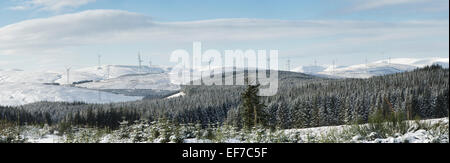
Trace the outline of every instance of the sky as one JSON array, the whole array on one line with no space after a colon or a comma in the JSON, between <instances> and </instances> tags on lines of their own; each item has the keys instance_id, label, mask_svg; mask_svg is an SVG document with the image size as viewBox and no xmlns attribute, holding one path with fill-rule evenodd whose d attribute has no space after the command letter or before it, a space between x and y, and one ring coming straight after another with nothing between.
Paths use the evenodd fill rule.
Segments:
<instances>
[{"instance_id":1,"label":"sky","mask_svg":"<svg viewBox=\"0 0 450 163\"><path fill-rule=\"evenodd\" d=\"M291 60L291 67L315 64L331 64L334 60L339 65L349 65L389 58L402 58L449 57L449 0L275 0L128 0L0 0L0 69L49 70L58 70L68 66L77 67L94 66L98 64L98 55L102 55L101 64L136 65L139 51L146 63L151 60L153 64L164 65L175 65L168 60L174 50L181 49L192 50L193 41L201 41L204 49L233 50L238 49L279 50L279 65L283 66L287 59Z\"/></svg>"}]
</instances>

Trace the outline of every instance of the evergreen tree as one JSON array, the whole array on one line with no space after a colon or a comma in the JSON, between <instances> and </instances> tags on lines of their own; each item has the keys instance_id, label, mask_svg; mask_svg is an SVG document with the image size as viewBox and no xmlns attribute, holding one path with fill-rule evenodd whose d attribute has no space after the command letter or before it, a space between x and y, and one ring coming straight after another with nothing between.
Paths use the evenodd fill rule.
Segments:
<instances>
[{"instance_id":1,"label":"evergreen tree","mask_svg":"<svg viewBox=\"0 0 450 163\"><path fill-rule=\"evenodd\" d=\"M266 114L264 111L265 106L264 104L260 102L260 97L258 96L260 84L254 85L247 84L247 89L243 92L241 96L242 98L242 115L243 125L244 127L249 129L253 127L257 127L259 125L263 125L264 127L266 120ZM246 79L246 80L248 84L248 80Z\"/></svg>"}]
</instances>

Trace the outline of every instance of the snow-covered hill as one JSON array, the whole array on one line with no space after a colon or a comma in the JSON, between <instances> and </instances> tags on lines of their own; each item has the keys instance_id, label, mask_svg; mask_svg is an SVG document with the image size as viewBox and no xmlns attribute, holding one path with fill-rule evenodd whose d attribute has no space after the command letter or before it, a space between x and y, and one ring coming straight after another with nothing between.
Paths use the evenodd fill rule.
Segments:
<instances>
[{"instance_id":1,"label":"snow-covered hill","mask_svg":"<svg viewBox=\"0 0 450 163\"><path fill-rule=\"evenodd\" d=\"M429 65L437 64L448 68L449 66L449 58L394 58L396 59L387 60L383 60L375 62L373 63L389 63L394 64L409 65L417 67L423 67Z\"/></svg>"},{"instance_id":2,"label":"snow-covered hill","mask_svg":"<svg viewBox=\"0 0 450 163\"><path fill-rule=\"evenodd\" d=\"M101 67L92 67L77 69L72 69L69 74L69 83L84 81L92 81L92 82L76 85L76 87L67 86L67 74L64 70L52 72L39 72L25 71L16 69L0 71L0 105L4 105L13 106L31 103L41 101L63 101L68 102L79 101L89 103L104 103L115 102L132 101L142 99L142 97L132 97L104 92L99 92L91 89L142 89L165 90L178 90L179 86L171 83L167 73L169 69L165 68L142 66L142 68L136 66L106 65Z\"/></svg>"},{"instance_id":3,"label":"snow-covered hill","mask_svg":"<svg viewBox=\"0 0 450 163\"><path fill-rule=\"evenodd\" d=\"M15 69L11 69L13 70L0 70L0 83L12 83L16 82L37 83L52 83L61 78L61 74L57 73L49 72L28 72L21 70Z\"/></svg>"},{"instance_id":4,"label":"snow-covered hill","mask_svg":"<svg viewBox=\"0 0 450 163\"><path fill-rule=\"evenodd\" d=\"M397 58L395 59L378 61L366 64L361 64L349 66L336 66L334 67L330 65L312 66L301 66L291 70L295 72L300 72L313 75L324 76L336 78L367 78L375 76L379 76L384 75L409 71L429 65L437 64L447 68L449 67L449 58Z\"/></svg>"},{"instance_id":5,"label":"snow-covered hill","mask_svg":"<svg viewBox=\"0 0 450 163\"><path fill-rule=\"evenodd\" d=\"M135 97L120 95L92 90L78 88L66 86L61 86L47 85L36 83L0 83L0 105L5 106L15 106L37 102L41 101L64 102L75 102L98 103L105 103L118 102L133 101L142 99L142 97Z\"/></svg>"},{"instance_id":6,"label":"snow-covered hill","mask_svg":"<svg viewBox=\"0 0 450 163\"><path fill-rule=\"evenodd\" d=\"M90 80L97 81L117 78L125 75L136 74L158 74L168 72L165 68L142 66L141 70L138 66L109 65L106 65L101 67L92 67L77 69L71 69L69 73L69 82L71 83L81 81ZM67 84L67 72L64 70L57 71L35 72L34 72L15 69L11 70L0 70L0 83L9 82L15 82L38 83L52 83Z\"/></svg>"},{"instance_id":7,"label":"snow-covered hill","mask_svg":"<svg viewBox=\"0 0 450 163\"><path fill-rule=\"evenodd\" d=\"M102 80L102 81L86 83L77 85L79 87L94 89L141 89L164 90L179 90L180 86L172 83L170 80L170 76L166 73L162 73L158 74L131 74L118 77L107 80Z\"/></svg>"},{"instance_id":8,"label":"snow-covered hill","mask_svg":"<svg viewBox=\"0 0 450 163\"><path fill-rule=\"evenodd\" d=\"M106 65L101 67L95 66L97 67L92 67L77 69L70 71L69 75L69 79L70 83L79 81L90 80L97 81L117 78L125 75L134 74L158 74L166 72L166 70L162 68L157 67L153 67L143 66L140 68L137 66L112 65ZM67 73L63 71L61 78L55 81L56 82L62 84L67 84Z\"/></svg>"},{"instance_id":9,"label":"snow-covered hill","mask_svg":"<svg viewBox=\"0 0 450 163\"><path fill-rule=\"evenodd\" d=\"M325 71L329 67L331 66L322 65L324 66L302 66L295 68L292 70L290 71L297 72L301 72L307 74L317 74L317 73Z\"/></svg>"}]
</instances>

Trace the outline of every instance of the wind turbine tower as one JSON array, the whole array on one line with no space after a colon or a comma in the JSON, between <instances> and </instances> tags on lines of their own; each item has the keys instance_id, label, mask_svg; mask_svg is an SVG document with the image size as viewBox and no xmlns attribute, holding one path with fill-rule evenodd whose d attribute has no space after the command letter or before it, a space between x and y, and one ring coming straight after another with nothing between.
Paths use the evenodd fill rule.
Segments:
<instances>
[{"instance_id":1,"label":"wind turbine tower","mask_svg":"<svg viewBox=\"0 0 450 163\"><path fill-rule=\"evenodd\" d=\"M70 84L70 79L69 76L70 78L70 73L71 67L66 67L67 83L69 86Z\"/></svg>"},{"instance_id":2,"label":"wind turbine tower","mask_svg":"<svg viewBox=\"0 0 450 163\"><path fill-rule=\"evenodd\" d=\"M102 55L98 54L98 70L99 70L103 69L101 67L101 56Z\"/></svg>"},{"instance_id":3,"label":"wind turbine tower","mask_svg":"<svg viewBox=\"0 0 450 163\"><path fill-rule=\"evenodd\" d=\"M291 62L290 57L287 61L287 71L291 71Z\"/></svg>"},{"instance_id":4,"label":"wind turbine tower","mask_svg":"<svg viewBox=\"0 0 450 163\"><path fill-rule=\"evenodd\" d=\"M141 72L142 68L142 64L143 60L142 60L140 52L138 52L138 62L139 68L139 72Z\"/></svg>"},{"instance_id":5,"label":"wind turbine tower","mask_svg":"<svg viewBox=\"0 0 450 163\"><path fill-rule=\"evenodd\" d=\"M332 72L333 76L335 76L336 62L336 61L334 58L332 61Z\"/></svg>"},{"instance_id":6,"label":"wind turbine tower","mask_svg":"<svg viewBox=\"0 0 450 163\"><path fill-rule=\"evenodd\" d=\"M107 71L106 78L109 79L110 77L110 65L107 65Z\"/></svg>"},{"instance_id":7,"label":"wind turbine tower","mask_svg":"<svg viewBox=\"0 0 450 163\"><path fill-rule=\"evenodd\" d=\"M210 58L209 63L208 61L209 66L209 70L211 70L211 63L213 62L213 58Z\"/></svg>"}]
</instances>

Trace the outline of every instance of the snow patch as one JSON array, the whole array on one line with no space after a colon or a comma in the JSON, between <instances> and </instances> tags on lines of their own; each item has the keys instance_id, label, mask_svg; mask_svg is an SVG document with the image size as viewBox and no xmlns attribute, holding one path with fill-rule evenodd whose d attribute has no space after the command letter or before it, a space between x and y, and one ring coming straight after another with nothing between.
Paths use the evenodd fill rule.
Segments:
<instances>
[{"instance_id":1,"label":"snow patch","mask_svg":"<svg viewBox=\"0 0 450 163\"><path fill-rule=\"evenodd\" d=\"M56 86L33 83L2 83L0 86L0 105L5 106L15 106L27 104L41 101L60 102L75 102L98 103L104 103L121 102L141 100L144 97L135 97L120 95L109 93L72 87L66 86Z\"/></svg>"},{"instance_id":2,"label":"snow patch","mask_svg":"<svg viewBox=\"0 0 450 163\"><path fill-rule=\"evenodd\" d=\"M167 97L167 99L177 98L178 97L182 97L186 95L184 92L179 92L181 93L178 93L174 95Z\"/></svg>"}]
</instances>

